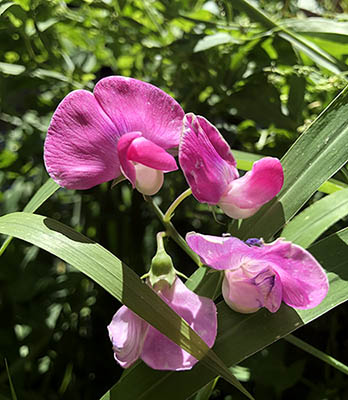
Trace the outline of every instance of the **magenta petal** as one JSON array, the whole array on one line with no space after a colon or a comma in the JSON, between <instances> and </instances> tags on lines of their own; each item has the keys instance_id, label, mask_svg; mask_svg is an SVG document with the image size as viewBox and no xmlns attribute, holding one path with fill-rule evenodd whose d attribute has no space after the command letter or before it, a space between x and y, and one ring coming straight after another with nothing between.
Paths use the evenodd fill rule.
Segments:
<instances>
[{"instance_id":1,"label":"magenta petal","mask_svg":"<svg viewBox=\"0 0 348 400\"><path fill-rule=\"evenodd\" d=\"M116 146L116 128L100 106L92 94L83 90L77 90L65 97L56 110L51 120L44 146L44 157L46 168L50 176L61 186L71 189L87 189L106 181L113 179L120 175L119 161Z\"/></svg>"},{"instance_id":2,"label":"magenta petal","mask_svg":"<svg viewBox=\"0 0 348 400\"><path fill-rule=\"evenodd\" d=\"M119 136L125 133L138 131L147 139L161 147L167 149L178 146L182 127L182 121L184 116L184 112L178 103L170 96L158 88L150 84L131 78L119 76L113 76L102 79L98 82L94 90L94 95L101 106L113 122L117 129Z\"/></svg>"},{"instance_id":3,"label":"magenta petal","mask_svg":"<svg viewBox=\"0 0 348 400\"><path fill-rule=\"evenodd\" d=\"M128 149L127 154L128 159L142 164L148 167L166 172L173 171L178 169L176 162L173 156L168 153L161 147L142 137L139 137L133 140Z\"/></svg>"},{"instance_id":4,"label":"magenta petal","mask_svg":"<svg viewBox=\"0 0 348 400\"><path fill-rule=\"evenodd\" d=\"M149 325L125 306L122 306L113 317L111 322L108 326L108 328L110 339L113 345L114 355L115 359L122 367L126 368L133 364L140 356L142 351L144 342Z\"/></svg>"},{"instance_id":5,"label":"magenta petal","mask_svg":"<svg viewBox=\"0 0 348 400\"><path fill-rule=\"evenodd\" d=\"M197 234L195 232L191 232L186 235L186 240L191 249L200 256L201 261L205 264L215 269L219 270L238 269L245 259L249 259L249 257L253 257L256 248L250 247L240 240L234 237L220 237L207 235Z\"/></svg>"},{"instance_id":6,"label":"magenta petal","mask_svg":"<svg viewBox=\"0 0 348 400\"><path fill-rule=\"evenodd\" d=\"M132 143L135 139L141 137L141 132L130 132L123 135L119 140L117 144L117 149L119 156L121 167L122 172L125 177L132 183L133 188L135 187L136 177L136 173L134 165L128 158L128 150Z\"/></svg>"},{"instance_id":7,"label":"magenta petal","mask_svg":"<svg viewBox=\"0 0 348 400\"><path fill-rule=\"evenodd\" d=\"M179 148L179 162L186 178L192 190L193 195L201 202L205 202L209 204L217 204L223 194L227 189L230 182L238 177L238 172L235 166L236 164L228 145L215 127L202 117L191 114L187 114L184 119L184 126Z\"/></svg>"},{"instance_id":8,"label":"magenta petal","mask_svg":"<svg viewBox=\"0 0 348 400\"><path fill-rule=\"evenodd\" d=\"M282 282L283 292L283 301L290 306L301 309L307 309L315 307L323 300L327 293L329 286L327 277L322 267L310 253L301 247L286 241L279 239L272 243L264 245L262 249L263 258L271 261Z\"/></svg>"},{"instance_id":9,"label":"magenta petal","mask_svg":"<svg viewBox=\"0 0 348 400\"><path fill-rule=\"evenodd\" d=\"M187 288L177 276L173 285L162 290L159 294L162 299L175 311L188 322L191 327L206 343L211 348L215 341L217 329L217 323L216 306L212 300L204 297L199 296ZM162 370L184 370L191 369L197 360L154 328L150 326L144 345L141 357L151 368Z\"/></svg>"},{"instance_id":10,"label":"magenta petal","mask_svg":"<svg viewBox=\"0 0 348 400\"><path fill-rule=\"evenodd\" d=\"M284 180L282 167L280 162L277 158L266 157L254 163L252 170L248 172L242 177L231 182L228 189L219 202L220 206L226 214L234 218L246 218L252 215L264 204L272 199L281 189Z\"/></svg>"}]
</instances>

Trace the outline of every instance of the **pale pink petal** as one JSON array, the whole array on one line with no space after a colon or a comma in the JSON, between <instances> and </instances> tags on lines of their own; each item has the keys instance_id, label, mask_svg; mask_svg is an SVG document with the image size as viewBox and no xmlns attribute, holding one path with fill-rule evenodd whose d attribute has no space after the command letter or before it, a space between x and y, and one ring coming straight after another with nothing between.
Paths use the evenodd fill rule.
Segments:
<instances>
[{"instance_id":1,"label":"pale pink petal","mask_svg":"<svg viewBox=\"0 0 348 400\"><path fill-rule=\"evenodd\" d=\"M113 346L114 356L117 362L124 368L126 368L133 364L140 356L142 351L144 342L149 325L125 306L122 306L113 317L111 322L108 326L109 336Z\"/></svg>"},{"instance_id":2,"label":"pale pink petal","mask_svg":"<svg viewBox=\"0 0 348 400\"><path fill-rule=\"evenodd\" d=\"M45 141L44 152L44 157L46 168L50 176L61 186L71 189L87 189L106 181L112 180L120 175L120 168L116 145L116 128L90 92L78 90L67 95L59 105L52 118Z\"/></svg>"},{"instance_id":3,"label":"pale pink petal","mask_svg":"<svg viewBox=\"0 0 348 400\"><path fill-rule=\"evenodd\" d=\"M158 88L150 84L131 78L119 76L113 76L102 79L98 82L94 90L94 95L101 106L116 126L119 137L124 133L137 131L141 132L142 136L161 147L167 149L178 146L182 127L182 121L184 116L184 112L178 103L170 96Z\"/></svg>"},{"instance_id":4,"label":"pale pink petal","mask_svg":"<svg viewBox=\"0 0 348 400\"><path fill-rule=\"evenodd\" d=\"M181 280L177 277L172 287L167 287L159 293L160 297L175 311L188 322L191 327L206 343L211 348L215 341L217 329L217 322L216 307L214 303L211 299L199 296L191 291L183 284ZM162 370L185 370L190 369L198 361L192 356L159 332L155 328L150 327L145 341L141 358L152 368Z\"/></svg>"},{"instance_id":5,"label":"pale pink petal","mask_svg":"<svg viewBox=\"0 0 348 400\"><path fill-rule=\"evenodd\" d=\"M282 299L282 289L281 282L277 274L273 271L272 267L263 262L259 262L252 260L241 265L239 269L235 270L229 270L225 271L225 275L222 287L223 296L227 304L234 310L243 313L251 313L256 311L262 307L266 307L270 312L275 312L279 309Z\"/></svg>"},{"instance_id":6,"label":"pale pink petal","mask_svg":"<svg viewBox=\"0 0 348 400\"><path fill-rule=\"evenodd\" d=\"M252 170L248 172L242 177L231 182L228 188L219 201L219 205L226 214L233 218L246 218L252 215L264 204L269 201L278 194L282 187L284 178L283 171L280 161L276 158L266 157L254 163Z\"/></svg>"},{"instance_id":7,"label":"pale pink petal","mask_svg":"<svg viewBox=\"0 0 348 400\"><path fill-rule=\"evenodd\" d=\"M226 191L230 182L238 177L238 172L235 166L235 161L227 144L215 127L202 117L191 114L187 114L184 119L184 125L179 148L179 162L186 178L192 190L193 195L201 202L205 202L209 204L217 204L222 196Z\"/></svg>"},{"instance_id":8,"label":"pale pink petal","mask_svg":"<svg viewBox=\"0 0 348 400\"><path fill-rule=\"evenodd\" d=\"M145 166L141 164L135 164L136 177L135 186L137 190L145 195L151 196L157 193L161 188L163 184L164 180L164 175L162 171Z\"/></svg>"},{"instance_id":9,"label":"pale pink petal","mask_svg":"<svg viewBox=\"0 0 348 400\"><path fill-rule=\"evenodd\" d=\"M324 298L328 291L328 280L324 270L314 257L306 250L290 242L285 241L281 238L272 243L264 245L260 250L262 250L262 257L272 262L277 267L274 267L281 280L283 288L283 301L290 306L301 309L308 309L317 306Z\"/></svg>"},{"instance_id":10,"label":"pale pink petal","mask_svg":"<svg viewBox=\"0 0 348 400\"><path fill-rule=\"evenodd\" d=\"M130 145L127 152L127 156L129 160L140 163L148 167L166 172L177 170L178 168L174 157L167 152L161 147L142 137L137 137L139 138L134 139Z\"/></svg>"},{"instance_id":11,"label":"pale pink petal","mask_svg":"<svg viewBox=\"0 0 348 400\"><path fill-rule=\"evenodd\" d=\"M245 260L248 260L254 256L255 252L255 248L249 246L242 241L234 237L220 237L208 235L198 234L194 232L191 232L186 235L186 240L190 248L199 255L202 262L211 267L218 270L238 269Z\"/></svg>"}]
</instances>

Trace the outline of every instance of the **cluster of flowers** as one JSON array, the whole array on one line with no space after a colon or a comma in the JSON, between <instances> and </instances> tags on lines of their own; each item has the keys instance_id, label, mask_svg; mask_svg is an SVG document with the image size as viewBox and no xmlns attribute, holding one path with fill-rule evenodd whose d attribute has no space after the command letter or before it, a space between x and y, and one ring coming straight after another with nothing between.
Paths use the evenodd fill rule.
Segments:
<instances>
[{"instance_id":1,"label":"cluster of flowers","mask_svg":"<svg viewBox=\"0 0 348 400\"><path fill-rule=\"evenodd\" d=\"M251 216L264 204L277 195L283 184L283 169L278 159L267 157L254 163L252 170L240 177L230 148L216 128L203 117L185 113L175 100L157 87L135 79L118 76L113 76L100 80L92 93L84 90L74 91L64 98L53 115L46 138L44 155L47 171L58 184L69 189L87 189L106 181L127 179L137 190L146 195L154 195L162 187L165 173L179 169L174 157L175 151L179 147L179 163L193 194L198 201L219 206L225 214L233 218L246 218ZM291 307L306 309L317 306L328 292L328 280L323 269L310 253L298 246L280 239L268 245L257 239L250 239L245 242L233 237L217 237L190 232L185 238L191 249L199 255L203 263L217 270L224 270L222 293L227 304L236 311L247 313L254 312L263 307L274 313L278 310L282 301ZM116 359L122 367L127 367L140 358L152 368L166 370L182 370L191 368L198 361L136 315L123 305L114 316L108 328ZM212 300L199 296L188 289L175 274L170 282L164 277L159 284L148 283L169 306L185 319L210 347L214 345L217 329L216 308Z\"/></svg>"}]
</instances>

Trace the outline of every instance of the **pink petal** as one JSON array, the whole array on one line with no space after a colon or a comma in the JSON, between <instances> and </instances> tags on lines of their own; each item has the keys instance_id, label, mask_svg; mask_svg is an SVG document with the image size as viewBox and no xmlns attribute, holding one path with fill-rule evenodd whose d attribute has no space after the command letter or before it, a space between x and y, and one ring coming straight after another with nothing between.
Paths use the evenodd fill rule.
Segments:
<instances>
[{"instance_id":1,"label":"pink petal","mask_svg":"<svg viewBox=\"0 0 348 400\"><path fill-rule=\"evenodd\" d=\"M130 132L123 135L119 140L117 144L117 149L119 156L121 167L122 172L125 177L132 183L133 188L135 187L136 175L134 164L129 160L128 155L128 150L132 143L135 139L141 137L141 132Z\"/></svg>"},{"instance_id":2,"label":"pink petal","mask_svg":"<svg viewBox=\"0 0 348 400\"><path fill-rule=\"evenodd\" d=\"M149 325L125 306L122 306L113 317L111 322L108 327L110 339L113 345L114 355L116 360L122 367L126 368L133 364L140 356L142 351L144 342Z\"/></svg>"},{"instance_id":3,"label":"pink petal","mask_svg":"<svg viewBox=\"0 0 348 400\"><path fill-rule=\"evenodd\" d=\"M228 189L219 201L219 205L226 214L233 218L246 218L252 215L264 204L272 199L281 189L284 180L282 167L280 162L277 158L266 157L254 163L252 170L248 172L242 177L231 182Z\"/></svg>"},{"instance_id":4,"label":"pink petal","mask_svg":"<svg viewBox=\"0 0 348 400\"><path fill-rule=\"evenodd\" d=\"M266 307L270 312L275 312L279 309L282 299L282 288L280 280L276 273L273 272L272 268L267 266L263 268L262 263L256 266L256 270L249 269L247 264L237 270L231 271L232 270L225 271L225 275L222 287L223 296L227 304L234 310L243 313L251 313L256 311L262 307Z\"/></svg>"},{"instance_id":5,"label":"pink petal","mask_svg":"<svg viewBox=\"0 0 348 400\"><path fill-rule=\"evenodd\" d=\"M177 170L178 168L174 157L167 152L161 147L142 137L139 137L132 141L132 142L128 149L127 154L128 159L142 164L148 167L166 172Z\"/></svg>"},{"instance_id":6,"label":"pink petal","mask_svg":"<svg viewBox=\"0 0 348 400\"><path fill-rule=\"evenodd\" d=\"M119 161L116 146L116 131L115 126L99 105L92 94L83 90L77 90L67 95L59 105L52 118L45 141L44 152L44 157L46 168L50 176L61 186L71 189L87 189L106 181L112 180L120 175Z\"/></svg>"},{"instance_id":7,"label":"pink petal","mask_svg":"<svg viewBox=\"0 0 348 400\"><path fill-rule=\"evenodd\" d=\"M205 264L217 270L230 270L239 268L241 264L243 264L244 260L253 257L255 250L247 245L242 241L234 237L220 237L207 235L197 234L195 232L191 232L186 235L186 240L191 249L200 256L201 261Z\"/></svg>"},{"instance_id":8,"label":"pink petal","mask_svg":"<svg viewBox=\"0 0 348 400\"><path fill-rule=\"evenodd\" d=\"M217 329L217 323L216 308L214 302L210 299L196 295L186 287L178 277L177 277L173 285L162 290L159 294L162 299L175 311L188 322L191 327L207 344L211 348L215 341ZM198 360L175 344L155 329L150 326L144 345L141 357L151 368L162 370L185 370L190 369Z\"/></svg>"},{"instance_id":9,"label":"pink petal","mask_svg":"<svg viewBox=\"0 0 348 400\"><path fill-rule=\"evenodd\" d=\"M186 178L192 190L193 195L201 202L205 202L209 204L217 204L223 194L227 189L229 183L238 177L238 172L235 166L236 164L229 147L215 127L202 117L191 114L187 114L184 119L184 126L179 148L179 162Z\"/></svg>"},{"instance_id":10,"label":"pink petal","mask_svg":"<svg viewBox=\"0 0 348 400\"><path fill-rule=\"evenodd\" d=\"M279 239L272 243L265 245L261 248L263 258L271 261L277 267L274 267L281 280L283 288L283 301L290 306L301 309L307 309L315 307L323 300L327 293L329 287L327 277L322 267L310 253L301 247L286 241Z\"/></svg>"},{"instance_id":11,"label":"pink petal","mask_svg":"<svg viewBox=\"0 0 348 400\"><path fill-rule=\"evenodd\" d=\"M119 136L125 133L138 131L147 139L161 147L167 149L178 146L182 127L182 121L184 116L184 112L178 103L170 96L158 88L150 84L131 78L119 76L113 76L102 79L98 82L94 90L94 95L101 106L113 122L116 127Z\"/></svg>"}]
</instances>

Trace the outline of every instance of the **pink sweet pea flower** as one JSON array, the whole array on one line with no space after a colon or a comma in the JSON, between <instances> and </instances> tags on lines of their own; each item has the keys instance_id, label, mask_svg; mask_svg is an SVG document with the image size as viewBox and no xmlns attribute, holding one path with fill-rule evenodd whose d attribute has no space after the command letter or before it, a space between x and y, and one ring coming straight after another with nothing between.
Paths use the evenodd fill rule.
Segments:
<instances>
[{"instance_id":1,"label":"pink sweet pea flower","mask_svg":"<svg viewBox=\"0 0 348 400\"><path fill-rule=\"evenodd\" d=\"M112 76L100 80L95 87L93 94L84 90L76 90L64 98L53 115L48 131L44 148L44 159L48 173L59 185L71 189L87 189L104 182L123 176L129 180L140 192L149 195L156 193L161 188L163 181L163 172L177 170L176 160L166 150L173 148L178 146L184 113L179 104L171 97L155 86L135 79L118 76Z\"/></svg>"},{"instance_id":2,"label":"pink sweet pea flower","mask_svg":"<svg viewBox=\"0 0 348 400\"><path fill-rule=\"evenodd\" d=\"M215 269L225 271L222 287L222 294L227 304L234 310L244 313L251 313L264 306L271 312L276 312L279 308L282 300L291 307L301 309L309 309L318 305L324 298L328 291L328 279L322 267L308 251L296 245L282 239L278 239L272 243L266 245L260 240L250 239L246 243L234 237L219 237L197 234L193 232L187 234L186 239L188 244L200 257L203 263Z\"/></svg>"},{"instance_id":3,"label":"pink sweet pea flower","mask_svg":"<svg viewBox=\"0 0 348 400\"><path fill-rule=\"evenodd\" d=\"M179 147L179 162L193 194L198 201L214 205L219 205L225 214L233 218L247 218L254 214L261 206L278 194L283 184L283 170L279 160L275 158L267 157L255 162L252 169L240 178L233 155L230 148L216 128L203 117L190 113L185 115L183 130Z\"/></svg>"},{"instance_id":4,"label":"pink sweet pea flower","mask_svg":"<svg viewBox=\"0 0 348 400\"><path fill-rule=\"evenodd\" d=\"M110 339L113 345L114 355L115 359L122 367L127 368L140 358L149 366L154 369L163 370L185 370L190 369L197 363L197 359L192 356L135 314L125 306L122 306L113 317L111 322L108 328ZM217 322L216 307L214 303L211 299L199 296L188 289L177 276L172 286L167 284L156 290L158 294L173 310L177 312L206 343L211 348L215 341L217 330Z\"/></svg>"}]
</instances>

